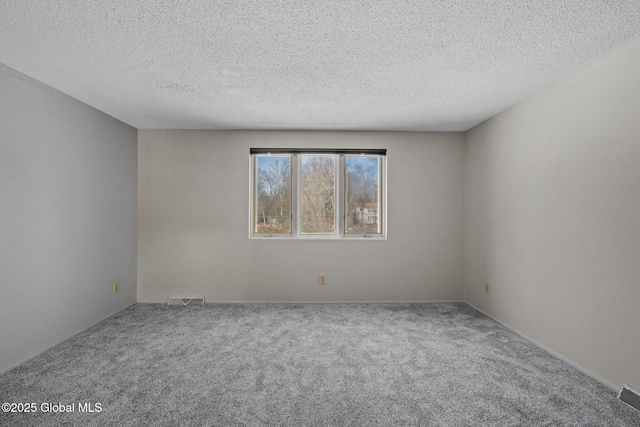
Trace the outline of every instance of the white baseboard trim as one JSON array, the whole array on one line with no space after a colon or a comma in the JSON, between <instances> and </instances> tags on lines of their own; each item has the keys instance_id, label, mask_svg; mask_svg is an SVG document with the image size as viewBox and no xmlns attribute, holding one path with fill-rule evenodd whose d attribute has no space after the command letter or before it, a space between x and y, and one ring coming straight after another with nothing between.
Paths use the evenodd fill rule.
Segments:
<instances>
[{"instance_id":1,"label":"white baseboard trim","mask_svg":"<svg viewBox=\"0 0 640 427\"><path fill-rule=\"evenodd\" d=\"M343 301L289 301L285 300L279 301L238 300L224 301L226 300L212 301L207 298L205 304L206 305L219 304L411 304L434 303L465 303L461 300L422 300L418 301L414 300L408 301L396 301L398 300L380 301L375 300L373 301L368 300L356 301L351 300ZM138 304L166 304L166 300L164 301L152 301L138 302Z\"/></svg>"},{"instance_id":2,"label":"white baseboard trim","mask_svg":"<svg viewBox=\"0 0 640 427\"><path fill-rule=\"evenodd\" d=\"M465 301L465 303L479 312L495 321L496 322L506 328L550 354L565 362L581 372L585 374L617 393L621 390L572 361L536 341L485 312L484 311Z\"/></svg>"}]
</instances>

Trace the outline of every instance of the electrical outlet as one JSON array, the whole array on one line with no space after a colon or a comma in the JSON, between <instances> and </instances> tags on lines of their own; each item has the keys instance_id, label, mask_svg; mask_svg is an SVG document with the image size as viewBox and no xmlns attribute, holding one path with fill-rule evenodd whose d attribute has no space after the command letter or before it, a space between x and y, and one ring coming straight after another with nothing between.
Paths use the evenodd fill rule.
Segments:
<instances>
[{"instance_id":1,"label":"electrical outlet","mask_svg":"<svg viewBox=\"0 0 640 427\"><path fill-rule=\"evenodd\" d=\"M118 292L119 290L119 283L120 282L117 281L113 282L113 292L114 294Z\"/></svg>"},{"instance_id":2,"label":"electrical outlet","mask_svg":"<svg viewBox=\"0 0 640 427\"><path fill-rule=\"evenodd\" d=\"M325 285L326 283L326 276L325 274L321 274L319 277L319 284L321 285Z\"/></svg>"},{"instance_id":3,"label":"electrical outlet","mask_svg":"<svg viewBox=\"0 0 640 427\"><path fill-rule=\"evenodd\" d=\"M491 287L490 283L485 283L485 292L486 294L490 294L491 292Z\"/></svg>"}]
</instances>

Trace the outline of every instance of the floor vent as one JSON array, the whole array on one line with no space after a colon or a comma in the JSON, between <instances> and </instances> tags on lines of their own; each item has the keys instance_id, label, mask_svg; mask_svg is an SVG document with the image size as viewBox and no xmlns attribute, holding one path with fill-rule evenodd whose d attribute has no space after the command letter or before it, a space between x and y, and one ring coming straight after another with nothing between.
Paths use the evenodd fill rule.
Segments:
<instances>
[{"instance_id":1,"label":"floor vent","mask_svg":"<svg viewBox=\"0 0 640 427\"><path fill-rule=\"evenodd\" d=\"M640 411L640 391L636 390L625 384L619 394L618 398L632 407Z\"/></svg>"},{"instance_id":2,"label":"floor vent","mask_svg":"<svg viewBox=\"0 0 640 427\"><path fill-rule=\"evenodd\" d=\"M205 305L205 296L169 296L168 300L167 305L179 305L183 306L190 305Z\"/></svg>"}]
</instances>

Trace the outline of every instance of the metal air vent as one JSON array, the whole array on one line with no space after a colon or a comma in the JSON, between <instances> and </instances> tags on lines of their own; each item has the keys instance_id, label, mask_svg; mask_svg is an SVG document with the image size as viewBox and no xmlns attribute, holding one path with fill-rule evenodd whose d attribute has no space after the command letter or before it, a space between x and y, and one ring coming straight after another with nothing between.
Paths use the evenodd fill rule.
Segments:
<instances>
[{"instance_id":1,"label":"metal air vent","mask_svg":"<svg viewBox=\"0 0 640 427\"><path fill-rule=\"evenodd\" d=\"M632 407L640 411L640 391L636 390L625 384L622 389L618 395L618 398Z\"/></svg>"},{"instance_id":2,"label":"metal air vent","mask_svg":"<svg viewBox=\"0 0 640 427\"><path fill-rule=\"evenodd\" d=\"M169 296L168 300L167 305L180 305L184 306L189 305L205 305L205 296Z\"/></svg>"}]
</instances>

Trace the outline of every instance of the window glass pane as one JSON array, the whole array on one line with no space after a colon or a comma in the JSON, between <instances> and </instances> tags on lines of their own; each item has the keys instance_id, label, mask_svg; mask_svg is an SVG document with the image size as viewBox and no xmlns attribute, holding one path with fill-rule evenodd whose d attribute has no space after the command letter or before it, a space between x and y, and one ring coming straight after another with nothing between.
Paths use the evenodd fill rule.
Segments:
<instances>
[{"instance_id":1,"label":"window glass pane","mask_svg":"<svg viewBox=\"0 0 640 427\"><path fill-rule=\"evenodd\" d=\"M379 193L380 189L380 156L361 155L363 156L346 156L345 166L346 170L345 177L345 233L354 234L379 234L383 231L381 227L382 219Z\"/></svg>"},{"instance_id":2,"label":"window glass pane","mask_svg":"<svg viewBox=\"0 0 640 427\"><path fill-rule=\"evenodd\" d=\"M291 156L260 156L256 157L256 176L255 186L256 194L254 218L254 234L291 234Z\"/></svg>"},{"instance_id":3,"label":"window glass pane","mask_svg":"<svg viewBox=\"0 0 640 427\"><path fill-rule=\"evenodd\" d=\"M302 233L311 234L335 234L335 156L321 155L301 155L300 186L300 225Z\"/></svg>"}]
</instances>

